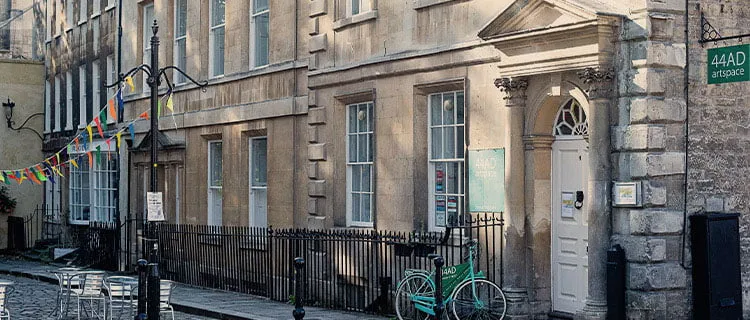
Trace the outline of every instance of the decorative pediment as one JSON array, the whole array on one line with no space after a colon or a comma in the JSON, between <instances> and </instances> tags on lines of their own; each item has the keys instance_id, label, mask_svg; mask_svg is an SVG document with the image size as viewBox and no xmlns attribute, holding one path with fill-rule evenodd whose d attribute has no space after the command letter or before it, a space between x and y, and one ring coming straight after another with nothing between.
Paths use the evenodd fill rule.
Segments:
<instances>
[{"instance_id":1,"label":"decorative pediment","mask_svg":"<svg viewBox=\"0 0 750 320\"><path fill-rule=\"evenodd\" d=\"M571 25L593 21L601 14L610 15L621 15L625 9L618 7L615 0L605 2L597 0L516 0L480 31L478 36L485 40L519 33Z\"/></svg>"}]
</instances>

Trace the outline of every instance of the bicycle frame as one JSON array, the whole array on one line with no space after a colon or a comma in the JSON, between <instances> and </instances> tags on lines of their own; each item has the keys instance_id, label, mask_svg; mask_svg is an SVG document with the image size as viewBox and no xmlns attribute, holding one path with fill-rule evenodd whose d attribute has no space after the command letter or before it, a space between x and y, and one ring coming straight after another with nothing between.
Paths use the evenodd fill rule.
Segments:
<instances>
[{"instance_id":1,"label":"bicycle frame","mask_svg":"<svg viewBox=\"0 0 750 320\"><path fill-rule=\"evenodd\" d=\"M486 279L486 276L483 271L475 272L474 267L474 250L476 250L476 244L474 243L469 248L469 256L468 263L469 267L468 274L461 279L463 280L453 282L450 286L446 287L441 293L444 297L444 304L447 305L453 300L452 294L456 287L470 280L472 284L472 291L475 305L479 308L483 308L483 303L477 297L475 281L477 279ZM434 316L434 307L436 306L435 297L429 297L416 295L412 295L411 299L414 304L415 308L429 315ZM431 284L433 288L437 288L434 281L435 270L426 275L427 281ZM447 267L443 267L441 271L445 273L445 270L454 266ZM447 297L445 297L445 292L449 293Z\"/></svg>"}]
</instances>

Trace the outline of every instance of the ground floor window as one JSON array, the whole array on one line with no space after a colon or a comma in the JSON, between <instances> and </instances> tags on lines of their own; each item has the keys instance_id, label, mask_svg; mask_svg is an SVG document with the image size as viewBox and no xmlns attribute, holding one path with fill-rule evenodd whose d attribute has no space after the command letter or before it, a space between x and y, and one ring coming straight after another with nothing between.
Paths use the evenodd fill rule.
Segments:
<instances>
[{"instance_id":1,"label":"ground floor window","mask_svg":"<svg viewBox=\"0 0 750 320\"><path fill-rule=\"evenodd\" d=\"M348 122L347 127L347 189L347 221L350 226L372 227L374 220L374 194L373 190L374 180L373 164L374 158L373 138L374 126L374 112L372 102L347 105Z\"/></svg>"},{"instance_id":2,"label":"ground floor window","mask_svg":"<svg viewBox=\"0 0 750 320\"><path fill-rule=\"evenodd\" d=\"M115 218L117 195L116 181L117 163L115 153L102 151L97 158L93 154L90 161L87 154L77 160L78 166L70 166L69 197L70 223L77 224L86 224L91 221L104 222L114 222Z\"/></svg>"},{"instance_id":3,"label":"ground floor window","mask_svg":"<svg viewBox=\"0 0 750 320\"><path fill-rule=\"evenodd\" d=\"M432 229L458 225L463 211L465 199L464 168L465 151L464 134L464 122L465 108L463 91L455 91L432 94L428 97L429 120L428 129L429 157L428 171L429 179L429 224Z\"/></svg>"}]
</instances>

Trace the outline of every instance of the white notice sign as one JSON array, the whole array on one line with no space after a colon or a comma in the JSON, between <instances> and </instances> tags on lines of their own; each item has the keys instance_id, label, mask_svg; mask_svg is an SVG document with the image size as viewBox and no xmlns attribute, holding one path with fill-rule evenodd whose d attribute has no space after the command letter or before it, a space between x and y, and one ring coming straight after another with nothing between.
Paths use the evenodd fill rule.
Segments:
<instances>
[{"instance_id":1,"label":"white notice sign","mask_svg":"<svg viewBox=\"0 0 750 320\"><path fill-rule=\"evenodd\" d=\"M147 192L148 214L148 221L165 221L163 209L163 196L161 192Z\"/></svg>"},{"instance_id":2,"label":"white notice sign","mask_svg":"<svg viewBox=\"0 0 750 320\"><path fill-rule=\"evenodd\" d=\"M561 203L562 201L561 210L561 216L564 218L570 218L574 217L574 193L570 192L563 192L562 194Z\"/></svg>"}]
</instances>

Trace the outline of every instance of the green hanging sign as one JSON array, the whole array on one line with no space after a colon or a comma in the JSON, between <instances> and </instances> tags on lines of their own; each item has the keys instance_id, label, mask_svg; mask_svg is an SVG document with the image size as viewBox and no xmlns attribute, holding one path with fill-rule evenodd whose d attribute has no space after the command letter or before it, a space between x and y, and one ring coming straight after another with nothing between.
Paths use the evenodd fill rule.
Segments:
<instances>
[{"instance_id":1,"label":"green hanging sign","mask_svg":"<svg viewBox=\"0 0 750 320\"><path fill-rule=\"evenodd\" d=\"M502 147L498 149L476 150L469 150L469 157L468 176L469 180L469 212L503 212L505 208L505 151Z\"/></svg>"},{"instance_id":2,"label":"green hanging sign","mask_svg":"<svg viewBox=\"0 0 750 320\"><path fill-rule=\"evenodd\" d=\"M736 82L750 81L750 44L745 44L733 46L709 49L707 58L708 72L707 74L708 84L716 84Z\"/></svg>"}]
</instances>

